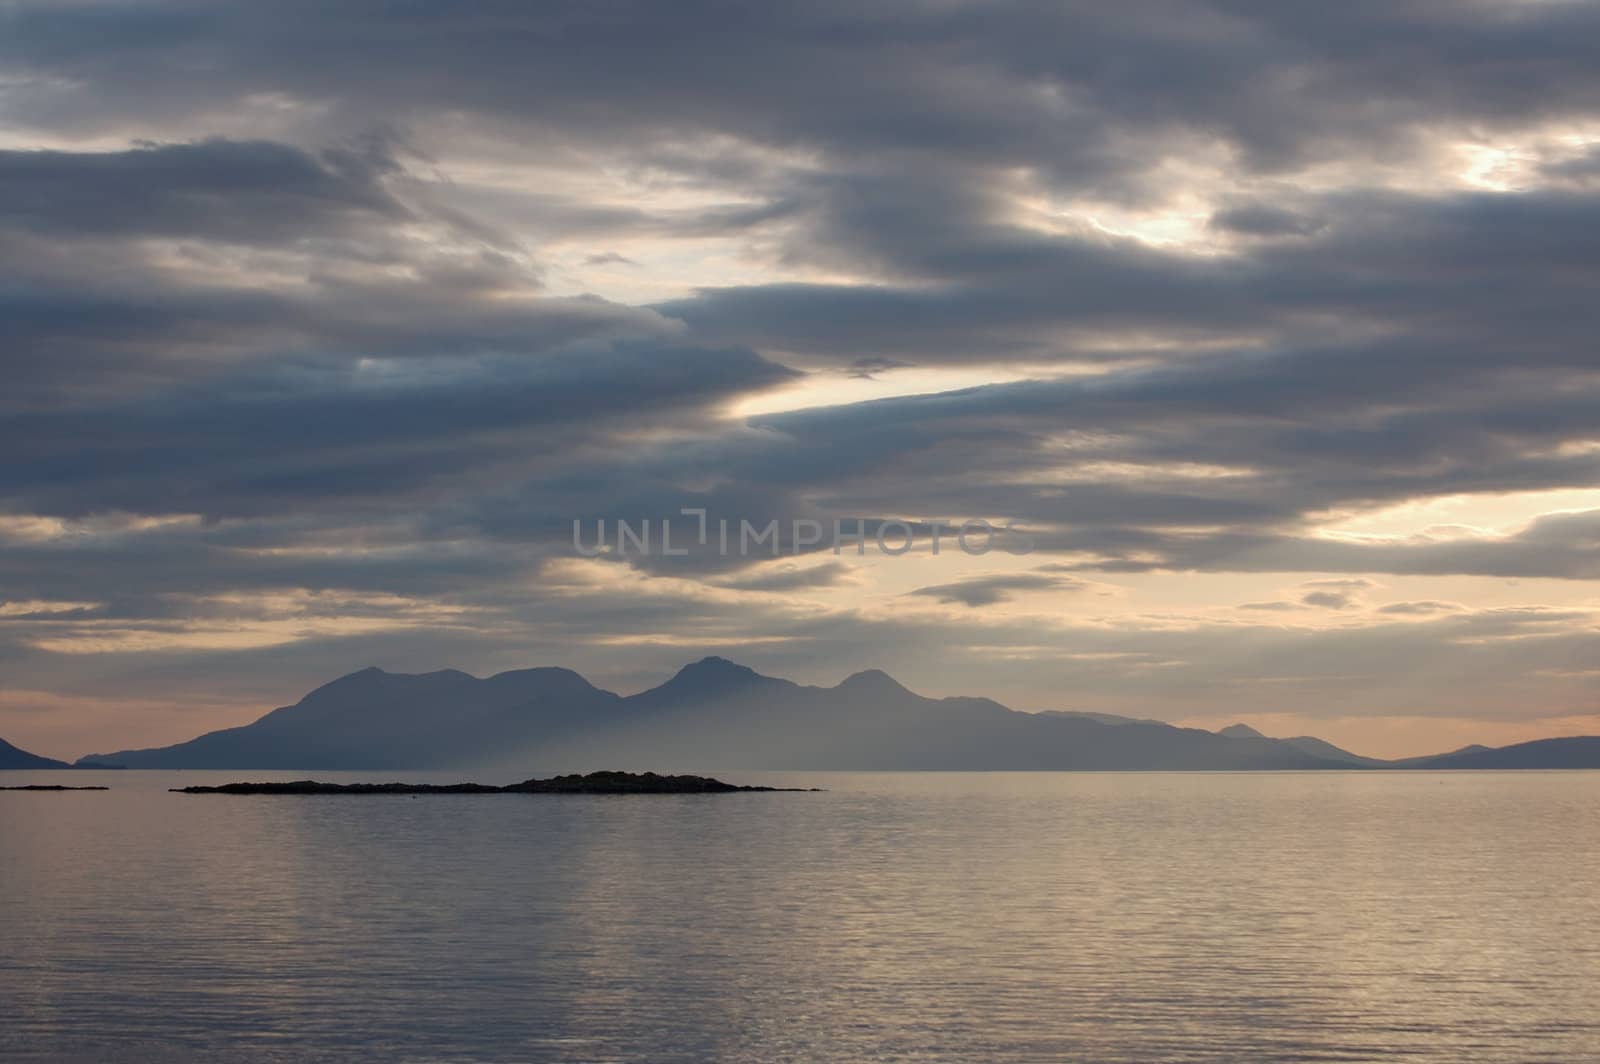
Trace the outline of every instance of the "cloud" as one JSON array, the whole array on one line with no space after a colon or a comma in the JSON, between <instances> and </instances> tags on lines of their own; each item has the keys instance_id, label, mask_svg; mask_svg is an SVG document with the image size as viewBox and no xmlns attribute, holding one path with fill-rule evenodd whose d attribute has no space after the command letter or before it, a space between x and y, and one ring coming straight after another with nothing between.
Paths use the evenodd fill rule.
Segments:
<instances>
[{"instance_id":1,"label":"cloud","mask_svg":"<svg viewBox=\"0 0 1600 1064\"><path fill-rule=\"evenodd\" d=\"M1351 593L1331 591L1312 591L1301 596L1300 602L1305 605L1325 609L1341 610L1355 604L1357 598Z\"/></svg>"},{"instance_id":2,"label":"cloud","mask_svg":"<svg viewBox=\"0 0 1600 1064\"><path fill-rule=\"evenodd\" d=\"M383 142L313 153L287 144L214 138L190 143L148 144L122 151L74 152L51 150L0 150L0 227L59 238L174 237L257 244L359 233L374 226L412 221L416 216L385 188L385 180L398 172L398 165Z\"/></svg>"},{"instance_id":3,"label":"cloud","mask_svg":"<svg viewBox=\"0 0 1600 1064\"><path fill-rule=\"evenodd\" d=\"M1582 42L1592 39L1597 17L1584 5L1551 4L1516 8L1287 5L1250 11L1226 4L1166 5L1160 19L1135 20L1091 3L986 5L983 9L899 4L867 17L839 4L750 12L732 21L714 4L624 4L602 16L575 4L514 11L496 8L493 20L366 2L331 9L297 0L267 11L241 2L132 8L28 2L11 5L0 61L30 75L12 106L18 119L89 131L144 114L169 123L231 112L270 118L285 99L417 117L433 112L463 113L601 142L704 131L877 154L893 151L1038 164L1093 180L1144 165L1203 133L1230 146L1248 169L1280 169L1353 152L1403 152L1431 125L1501 129L1586 114L1597 80ZM371 48L371 26L382 21L385 47ZM175 61L198 52L213 60L203 65Z\"/></svg>"},{"instance_id":4,"label":"cloud","mask_svg":"<svg viewBox=\"0 0 1600 1064\"><path fill-rule=\"evenodd\" d=\"M1303 605L1322 609L1341 610L1360 604L1364 592L1379 586L1370 580L1362 579L1339 579L1335 578L1305 582L1300 587L1313 589L1301 595L1299 602Z\"/></svg>"},{"instance_id":5,"label":"cloud","mask_svg":"<svg viewBox=\"0 0 1600 1064\"><path fill-rule=\"evenodd\" d=\"M783 565L764 567L745 577L719 581L718 586L747 591L783 592L834 586L846 580L850 568L841 562L826 562L813 566Z\"/></svg>"},{"instance_id":6,"label":"cloud","mask_svg":"<svg viewBox=\"0 0 1600 1064\"><path fill-rule=\"evenodd\" d=\"M210 517L277 514L386 498L412 504L428 487L448 478L458 489L473 481L485 492L512 467L526 477L537 464L559 477L558 455L600 444L608 431L634 430L694 415L722 399L788 379L789 372L751 353L649 345L621 345L530 360L491 358L444 373L339 366L235 375L164 395L11 417L0 432L0 480L12 505L34 513L79 516L107 507L141 513L198 513Z\"/></svg>"},{"instance_id":7,"label":"cloud","mask_svg":"<svg viewBox=\"0 0 1600 1064\"><path fill-rule=\"evenodd\" d=\"M1212 215L1209 224L1214 227L1240 234L1258 237L1309 236L1324 228L1325 223L1282 208L1266 205L1245 205L1226 209Z\"/></svg>"},{"instance_id":8,"label":"cloud","mask_svg":"<svg viewBox=\"0 0 1600 1064\"><path fill-rule=\"evenodd\" d=\"M1408 616L1430 616L1442 613L1451 613L1463 611L1464 607L1456 603L1428 600L1392 603L1381 607L1376 611L1381 614Z\"/></svg>"},{"instance_id":9,"label":"cloud","mask_svg":"<svg viewBox=\"0 0 1600 1064\"><path fill-rule=\"evenodd\" d=\"M981 576L955 582L918 588L909 594L933 598L942 603L963 605L973 609L1012 600L1017 592L1048 590L1081 591L1090 585L1073 577L1046 575L1039 573L1014 573Z\"/></svg>"}]
</instances>

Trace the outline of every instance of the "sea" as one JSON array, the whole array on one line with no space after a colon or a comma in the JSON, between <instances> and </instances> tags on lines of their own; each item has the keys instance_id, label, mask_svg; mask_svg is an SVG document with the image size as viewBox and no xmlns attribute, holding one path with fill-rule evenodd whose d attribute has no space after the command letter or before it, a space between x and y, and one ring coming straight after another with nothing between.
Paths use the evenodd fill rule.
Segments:
<instances>
[{"instance_id":1,"label":"sea","mask_svg":"<svg viewBox=\"0 0 1600 1064\"><path fill-rule=\"evenodd\" d=\"M241 796L169 794L168 787L246 779L304 779L309 773L0 772L0 784L106 784L103 792L0 793L0 1061L30 1061L613 1061L1560 1062L1600 1061L1600 772L1048 773L717 773L731 782L826 788L820 792L663 796ZM322 780L458 781L470 773L315 774Z\"/></svg>"}]
</instances>

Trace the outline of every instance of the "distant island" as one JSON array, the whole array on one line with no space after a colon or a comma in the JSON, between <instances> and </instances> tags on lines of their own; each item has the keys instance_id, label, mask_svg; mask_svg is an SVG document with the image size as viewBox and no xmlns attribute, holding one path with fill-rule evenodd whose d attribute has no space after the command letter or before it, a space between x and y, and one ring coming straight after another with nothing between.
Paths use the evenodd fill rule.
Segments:
<instances>
[{"instance_id":1,"label":"distant island","mask_svg":"<svg viewBox=\"0 0 1600 1064\"><path fill-rule=\"evenodd\" d=\"M639 774L617 771L599 771L586 774L563 775L545 779L534 778L506 786L494 786L471 783L441 785L393 783L371 784L367 783L339 784L312 781L232 783L214 786L193 786L169 789L174 793L249 795L300 795L537 794L583 795L684 794L713 794L743 792L803 791L807 789L735 785L713 778L691 775L659 775L653 772Z\"/></svg>"},{"instance_id":2,"label":"distant island","mask_svg":"<svg viewBox=\"0 0 1600 1064\"><path fill-rule=\"evenodd\" d=\"M574 671L557 667L524 668L480 679L455 669L408 675L370 667L341 677L247 725L211 732L176 745L85 756L76 763L81 768L319 771L464 771L532 764L679 768L695 772L792 770L1185 771L1600 768L1600 736L1547 739L1498 748L1475 746L1425 757L1385 760L1363 756L1313 736L1269 737L1241 723L1214 732L1135 717L1084 711L1021 712L983 697L925 698L878 669L859 672L828 688L768 676L718 656L689 663L661 685L627 697L598 688Z\"/></svg>"},{"instance_id":3,"label":"distant island","mask_svg":"<svg viewBox=\"0 0 1600 1064\"><path fill-rule=\"evenodd\" d=\"M31 784L33 785L8 786L0 786L0 791L56 792L63 791L104 791L110 789L104 786L77 786Z\"/></svg>"}]
</instances>

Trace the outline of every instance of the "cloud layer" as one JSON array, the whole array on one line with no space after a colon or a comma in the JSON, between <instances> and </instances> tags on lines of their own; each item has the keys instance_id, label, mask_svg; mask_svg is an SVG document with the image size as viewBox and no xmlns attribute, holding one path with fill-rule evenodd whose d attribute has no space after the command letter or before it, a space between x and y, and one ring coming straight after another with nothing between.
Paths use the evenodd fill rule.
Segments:
<instances>
[{"instance_id":1,"label":"cloud layer","mask_svg":"<svg viewBox=\"0 0 1600 1064\"><path fill-rule=\"evenodd\" d=\"M561 661L623 688L707 650L817 681L881 665L931 691L983 691L1022 705L1184 717L1239 713L1401 715L1527 724L1593 711L1600 681L1600 392L1592 295L1600 278L1600 14L1592 3L1182 3L1124 11L1097 4L680 5L21 3L0 10L0 594L0 735L60 752L177 739L200 729L148 708L171 694L240 715L361 664L498 667ZM781 559L695 543L681 556L577 558L571 522L683 520L682 508L780 526ZM793 541L793 521L910 522L924 543L895 559ZM972 517L1029 529L1029 558L928 553L927 528Z\"/></svg>"}]
</instances>

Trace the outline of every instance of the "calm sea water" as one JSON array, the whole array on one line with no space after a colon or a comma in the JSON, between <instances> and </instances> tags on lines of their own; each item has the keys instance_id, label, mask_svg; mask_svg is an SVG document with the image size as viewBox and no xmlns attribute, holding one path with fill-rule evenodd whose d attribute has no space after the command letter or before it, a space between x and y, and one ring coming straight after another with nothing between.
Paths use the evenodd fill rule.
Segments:
<instances>
[{"instance_id":1,"label":"calm sea water","mask_svg":"<svg viewBox=\"0 0 1600 1064\"><path fill-rule=\"evenodd\" d=\"M1600 1061L1600 773L1322 774L728 774L728 779L824 785L828 793L661 797L236 797L168 795L166 786L239 778L293 778L295 773L2 773L3 782L106 782L111 792L0 795L0 1057L7 1060L782 1061Z\"/></svg>"}]
</instances>

